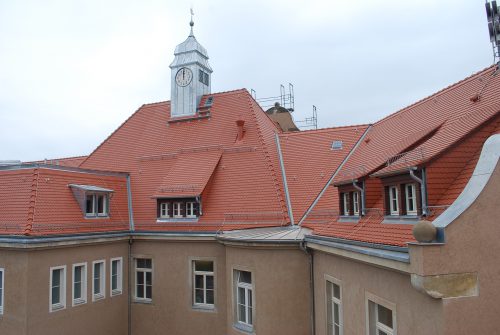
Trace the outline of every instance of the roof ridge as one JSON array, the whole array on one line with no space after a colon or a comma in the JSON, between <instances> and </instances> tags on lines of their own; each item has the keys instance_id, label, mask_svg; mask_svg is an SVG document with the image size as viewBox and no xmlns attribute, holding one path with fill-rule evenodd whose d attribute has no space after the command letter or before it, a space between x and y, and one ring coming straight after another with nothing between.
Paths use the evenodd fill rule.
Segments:
<instances>
[{"instance_id":1,"label":"roof ridge","mask_svg":"<svg viewBox=\"0 0 500 335\"><path fill-rule=\"evenodd\" d=\"M367 126L373 125L368 123L369 124L364 124L348 125L342 126L328 127L317 129L310 129L301 131L289 132L284 132L279 135L281 136L298 136L298 135L315 133L326 132L336 130L340 130L352 128L369 127Z\"/></svg>"},{"instance_id":2,"label":"roof ridge","mask_svg":"<svg viewBox=\"0 0 500 335\"><path fill-rule=\"evenodd\" d=\"M271 174L272 179L277 192L279 203L280 201L282 212L286 218L288 216L288 212L282 192L283 191L280 186L278 179L276 175L270 155L263 137L262 130L258 119L256 114L257 112L254 107L252 101L254 101L250 94L246 90L246 98L254 119L256 123L258 134L259 139L261 143L268 165L269 170Z\"/></svg>"},{"instance_id":3,"label":"roof ridge","mask_svg":"<svg viewBox=\"0 0 500 335\"><path fill-rule=\"evenodd\" d=\"M33 173L32 177L33 177L31 186L29 206L28 209L28 216L26 224L24 230L23 234L26 235L31 235L35 218L35 212L36 206L35 208L36 203L38 187L39 173L38 168L34 168L36 169L33 169Z\"/></svg>"},{"instance_id":4,"label":"roof ridge","mask_svg":"<svg viewBox=\"0 0 500 335\"><path fill-rule=\"evenodd\" d=\"M487 72L495 69L497 65L496 64L485 68L463 79L449 85L444 88L413 103L407 106L402 108L395 112L375 122L374 125L376 125L384 121L395 117L408 110L424 103L428 101L433 97L437 97L452 89L452 88L456 88L461 86L477 77L482 74L486 74Z\"/></svg>"},{"instance_id":5,"label":"roof ridge","mask_svg":"<svg viewBox=\"0 0 500 335\"><path fill-rule=\"evenodd\" d=\"M227 91L223 91L219 92L211 93L204 94L203 96L210 96L228 94L233 93L241 91L245 91L249 92L244 88L240 88L240 89L231 90ZM163 101L153 102L149 103L145 103L140 107L148 107L154 105L163 104L167 104L171 103L171 100L165 100Z\"/></svg>"}]
</instances>

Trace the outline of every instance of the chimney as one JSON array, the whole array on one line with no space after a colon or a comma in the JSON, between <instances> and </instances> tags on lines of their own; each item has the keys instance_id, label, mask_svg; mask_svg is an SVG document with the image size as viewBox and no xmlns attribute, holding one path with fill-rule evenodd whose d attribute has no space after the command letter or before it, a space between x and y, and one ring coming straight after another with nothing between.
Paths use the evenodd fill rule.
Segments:
<instances>
[{"instance_id":1,"label":"chimney","mask_svg":"<svg viewBox=\"0 0 500 335\"><path fill-rule=\"evenodd\" d=\"M236 121L237 129L237 135L236 142L239 142L243 140L244 134L245 133L244 126L245 121L241 119L239 119Z\"/></svg>"}]
</instances>

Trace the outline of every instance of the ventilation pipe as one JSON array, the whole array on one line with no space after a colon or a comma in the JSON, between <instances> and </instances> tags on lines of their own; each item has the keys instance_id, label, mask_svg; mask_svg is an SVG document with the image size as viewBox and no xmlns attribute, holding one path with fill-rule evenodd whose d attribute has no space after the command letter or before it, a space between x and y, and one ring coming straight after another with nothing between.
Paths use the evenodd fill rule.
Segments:
<instances>
[{"instance_id":1,"label":"ventilation pipe","mask_svg":"<svg viewBox=\"0 0 500 335\"><path fill-rule=\"evenodd\" d=\"M244 134L245 132L244 127L245 121L241 119L239 119L236 121L237 129L237 137L236 142L239 142L243 140Z\"/></svg>"},{"instance_id":2,"label":"ventilation pipe","mask_svg":"<svg viewBox=\"0 0 500 335\"><path fill-rule=\"evenodd\" d=\"M364 180L362 183L362 187L358 186L357 183L358 182L357 180L353 180L352 184L355 189L356 189L360 192L361 196L361 214L363 217L366 213L365 212L365 187Z\"/></svg>"},{"instance_id":3,"label":"ventilation pipe","mask_svg":"<svg viewBox=\"0 0 500 335\"><path fill-rule=\"evenodd\" d=\"M417 177L414 173L414 171L418 169L415 167L411 167L409 170L410 176L411 178L420 184L420 189L422 205L422 213L423 217L428 215L427 200L426 193L427 195L426 186L426 179L425 170L423 169L421 170L422 178Z\"/></svg>"}]
</instances>

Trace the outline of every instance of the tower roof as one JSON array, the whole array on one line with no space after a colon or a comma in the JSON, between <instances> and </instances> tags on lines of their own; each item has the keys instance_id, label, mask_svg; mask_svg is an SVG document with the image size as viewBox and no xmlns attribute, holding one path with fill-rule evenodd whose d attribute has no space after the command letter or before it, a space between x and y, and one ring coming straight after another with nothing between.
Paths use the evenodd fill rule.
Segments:
<instances>
[{"instance_id":1,"label":"tower roof","mask_svg":"<svg viewBox=\"0 0 500 335\"><path fill-rule=\"evenodd\" d=\"M213 72L208 62L208 55L207 51L196 39L193 33L192 28L194 24L191 20L190 24L191 26L191 32L187 39L183 42L176 46L174 53L175 57L173 61L170 65L171 68L189 64L196 63L204 67L210 72Z\"/></svg>"}]
</instances>

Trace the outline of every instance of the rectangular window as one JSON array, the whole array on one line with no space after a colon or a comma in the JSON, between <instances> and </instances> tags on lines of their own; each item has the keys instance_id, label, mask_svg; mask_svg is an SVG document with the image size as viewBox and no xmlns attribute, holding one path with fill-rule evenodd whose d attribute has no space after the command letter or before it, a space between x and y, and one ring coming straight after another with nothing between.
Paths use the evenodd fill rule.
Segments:
<instances>
[{"instance_id":1,"label":"rectangular window","mask_svg":"<svg viewBox=\"0 0 500 335\"><path fill-rule=\"evenodd\" d=\"M87 299L87 282L86 278L87 278L87 263L80 263L78 264L73 264L73 268L72 275L73 279L72 290L72 305L74 306L86 303Z\"/></svg>"},{"instance_id":2,"label":"rectangular window","mask_svg":"<svg viewBox=\"0 0 500 335\"><path fill-rule=\"evenodd\" d=\"M200 68L199 73L199 82L203 83L204 81L204 73Z\"/></svg>"},{"instance_id":3,"label":"rectangular window","mask_svg":"<svg viewBox=\"0 0 500 335\"><path fill-rule=\"evenodd\" d=\"M343 194L343 215L344 215L348 216L350 213L349 209L350 205L349 198L349 194L350 193L346 192L341 194Z\"/></svg>"},{"instance_id":4,"label":"rectangular window","mask_svg":"<svg viewBox=\"0 0 500 335\"><path fill-rule=\"evenodd\" d=\"M182 217L181 208L181 202L174 202L173 205L173 217L176 218L180 218Z\"/></svg>"},{"instance_id":5,"label":"rectangular window","mask_svg":"<svg viewBox=\"0 0 500 335\"><path fill-rule=\"evenodd\" d=\"M111 275L110 282L111 292L111 296L122 294L122 277L123 269L122 271L123 266L123 262L121 257L119 258L115 258L111 259Z\"/></svg>"},{"instance_id":6,"label":"rectangular window","mask_svg":"<svg viewBox=\"0 0 500 335\"><path fill-rule=\"evenodd\" d=\"M245 271L235 270L236 288L236 310L237 322L246 326L253 326L253 298L252 294L253 290L252 280L252 276L251 272Z\"/></svg>"},{"instance_id":7,"label":"rectangular window","mask_svg":"<svg viewBox=\"0 0 500 335\"><path fill-rule=\"evenodd\" d=\"M343 335L342 308L341 287L337 284L329 280L326 281L327 311L327 335Z\"/></svg>"},{"instance_id":8,"label":"rectangular window","mask_svg":"<svg viewBox=\"0 0 500 335\"><path fill-rule=\"evenodd\" d=\"M2 268L0 268L0 315L2 315L4 310L4 269Z\"/></svg>"},{"instance_id":9,"label":"rectangular window","mask_svg":"<svg viewBox=\"0 0 500 335\"><path fill-rule=\"evenodd\" d=\"M50 267L50 284L49 301L50 299L49 311L52 312L66 308L66 291L65 287L66 279L66 266L60 266L56 267Z\"/></svg>"},{"instance_id":10,"label":"rectangular window","mask_svg":"<svg viewBox=\"0 0 500 335\"><path fill-rule=\"evenodd\" d=\"M164 203L160 203L160 218L168 218L170 217L169 208L169 203L167 202L162 202Z\"/></svg>"},{"instance_id":11,"label":"rectangular window","mask_svg":"<svg viewBox=\"0 0 500 335\"><path fill-rule=\"evenodd\" d=\"M391 186L388 188L389 192L389 201L390 211L390 215L399 215L399 209L398 192L398 188L395 186Z\"/></svg>"},{"instance_id":12,"label":"rectangular window","mask_svg":"<svg viewBox=\"0 0 500 335\"><path fill-rule=\"evenodd\" d=\"M409 215L417 215L417 205L416 192L416 188L415 184L406 184L405 187L406 208L406 214Z\"/></svg>"},{"instance_id":13,"label":"rectangular window","mask_svg":"<svg viewBox=\"0 0 500 335\"><path fill-rule=\"evenodd\" d=\"M93 272L92 276L93 280L93 301L96 301L105 298L105 263L104 259L99 261L93 261Z\"/></svg>"},{"instance_id":14,"label":"rectangular window","mask_svg":"<svg viewBox=\"0 0 500 335\"><path fill-rule=\"evenodd\" d=\"M192 265L193 267L193 304L197 306L213 308L214 306L214 261L195 260Z\"/></svg>"},{"instance_id":15,"label":"rectangular window","mask_svg":"<svg viewBox=\"0 0 500 335\"><path fill-rule=\"evenodd\" d=\"M367 303L368 324L369 330L368 335L396 335L397 333L396 321L395 312L395 305L377 297L375 297L370 294Z\"/></svg>"},{"instance_id":16,"label":"rectangular window","mask_svg":"<svg viewBox=\"0 0 500 335\"><path fill-rule=\"evenodd\" d=\"M86 208L85 213L87 217L104 216L109 216L109 195L102 193L86 193Z\"/></svg>"},{"instance_id":17,"label":"rectangular window","mask_svg":"<svg viewBox=\"0 0 500 335\"><path fill-rule=\"evenodd\" d=\"M204 73L204 84L208 86L209 82L209 78L208 73Z\"/></svg>"},{"instance_id":18,"label":"rectangular window","mask_svg":"<svg viewBox=\"0 0 500 335\"><path fill-rule=\"evenodd\" d=\"M135 296L137 300L150 301L152 300L152 259L140 258L136 258L136 283Z\"/></svg>"},{"instance_id":19,"label":"rectangular window","mask_svg":"<svg viewBox=\"0 0 500 335\"><path fill-rule=\"evenodd\" d=\"M195 203L193 202L186 202L186 217L189 218L196 218L195 207Z\"/></svg>"},{"instance_id":20,"label":"rectangular window","mask_svg":"<svg viewBox=\"0 0 500 335\"><path fill-rule=\"evenodd\" d=\"M357 216L359 216L359 192L353 192L353 214Z\"/></svg>"}]
</instances>

